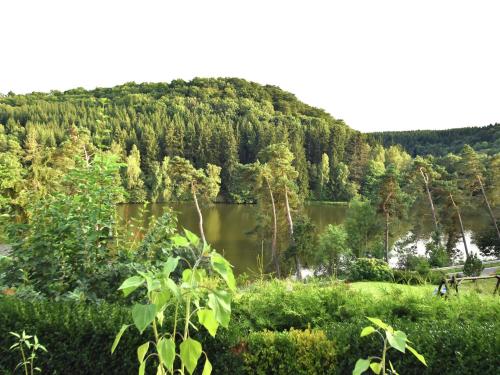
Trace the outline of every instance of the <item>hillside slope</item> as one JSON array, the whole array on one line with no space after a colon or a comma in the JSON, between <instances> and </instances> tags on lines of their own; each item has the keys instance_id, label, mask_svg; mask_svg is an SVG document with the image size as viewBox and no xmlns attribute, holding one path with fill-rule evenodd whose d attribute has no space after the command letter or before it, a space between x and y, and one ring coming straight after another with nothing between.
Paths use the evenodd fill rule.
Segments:
<instances>
[{"instance_id":1,"label":"hillside slope","mask_svg":"<svg viewBox=\"0 0 500 375\"><path fill-rule=\"evenodd\" d=\"M437 156L443 156L450 152L457 153L462 149L465 144L468 144L477 151L486 153L491 155L500 152L500 123L495 124L482 127L470 127L442 130L393 131L369 133L369 137L373 140L382 144L386 147L396 144L400 144L413 156L431 154Z\"/></svg>"},{"instance_id":2,"label":"hillside slope","mask_svg":"<svg viewBox=\"0 0 500 375\"><path fill-rule=\"evenodd\" d=\"M151 199L158 200L156 188L160 174L161 164L165 157L182 156L190 160L199 168L211 163L222 167L222 189L225 196L229 198L235 164L254 162L259 151L271 143L286 142L296 156L295 165L300 174L299 188L305 193L314 189L318 179L318 167L324 152L330 157L330 198L334 199L336 169L341 162L357 166L366 159L366 137L324 111L301 102L292 94L273 86L265 86L240 79L230 78L207 79L197 78L191 81L176 80L169 83L129 83L111 88L98 88L93 90L73 89L65 92L35 93L24 95L8 94L0 98L0 134L26 148L27 139L41 149L56 148L64 142L75 129L89 132L93 144L100 149L111 149L122 155L123 162L136 146L140 155L140 166L146 191ZM353 180L362 178L354 173Z\"/></svg>"}]
</instances>

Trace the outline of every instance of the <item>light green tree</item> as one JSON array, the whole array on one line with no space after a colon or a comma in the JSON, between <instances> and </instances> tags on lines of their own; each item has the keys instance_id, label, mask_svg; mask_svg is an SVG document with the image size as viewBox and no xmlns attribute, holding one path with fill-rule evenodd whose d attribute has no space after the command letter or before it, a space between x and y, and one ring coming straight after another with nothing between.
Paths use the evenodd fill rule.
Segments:
<instances>
[{"instance_id":1,"label":"light green tree","mask_svg":"<svg viewBox=\"0 0 500 375\"><path fill-rule=\"evenodd\" d=\"M208 164L205 170L195 168L190 161L178 156L174 156L170 161L169 166L171 187L172 191L177 197L181 197L187 194L191 195L195 205L199 218L199 230L203 243L207 244L203 226L203 218L198 198L200 198L204 201L214 201L219 193L221 180L220 177L221 168L215 165Z\"/></svg>"}]
</instances>

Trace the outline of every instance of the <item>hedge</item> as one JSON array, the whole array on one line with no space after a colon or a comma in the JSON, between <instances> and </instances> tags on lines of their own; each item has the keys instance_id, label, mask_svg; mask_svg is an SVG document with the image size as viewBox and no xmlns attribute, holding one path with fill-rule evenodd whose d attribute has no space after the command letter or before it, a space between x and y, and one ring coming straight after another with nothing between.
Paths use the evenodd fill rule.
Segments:
<instances>
[{"instance_id":1,"label":"hedge","mask_svg":"<svg viewBox=\"0 0 500 375\"><path fill-rule=\"evenodd\" d=\"M469 293L447 300L432 296L432 288L388 284L375 299L366 282L367 292L355 291L347 285L325 285L275 281L254 285L238 294L233 303L233 312L229 329L219 329L215 340L202 330L196 334L214 367L214 374L318 373L316 363L327 363L323 373L350 373L357 358L380 353L381 345L374 337L359 337L360 330L368 324L366 316L378 317L406 333L415 346L425 357L429 365L427 370L410 355L391 354L391 359L401 374L451 374L472 373L493 374L498 366L497 356L500 346L497 336L500 307L497 297L476 295ZM147 340L147 334L139 335L137 331L132 330L124 334L115 354L111 356L110 347L116 333L123 323L130 323L129 309L123 306L106 304L86 305L64 302L29 302L10 297L0 297L0 373L9 373L18 362L17 354L7 351L14 339L7 332L25 330L29 333L36 333L49 352L41 355L38 362L44 374L137 374L136 348Z\"/></svg>"}]
</instances>

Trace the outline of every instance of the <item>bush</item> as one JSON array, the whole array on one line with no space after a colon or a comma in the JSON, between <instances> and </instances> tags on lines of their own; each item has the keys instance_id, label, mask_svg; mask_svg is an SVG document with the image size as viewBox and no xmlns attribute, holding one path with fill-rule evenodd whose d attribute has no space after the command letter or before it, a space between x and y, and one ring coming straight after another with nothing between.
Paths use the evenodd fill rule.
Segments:
<instances>
[{"instance_id":1,"label":"bush","mask_svg":"<svg viewBox=\"0 0 500 375\"><path fill-rule=\"evenodd\" d=\"M249 374L265 375L270 374L278 374L282 375L291 374L305 375L314 374L330 374L335 372L336 351L333 342L327 338L324 332L320 330L312 330L308 329L303 331L291 329L289 332L275 332L267 331L254 333L250 334L243 346L243 358L245 371Z\"/></svg>"},{"instance_id":2,"label":"bush","mask_svg":"<svg viewBox=\"0 0 500 375\"><path fill-rule=\"evenodd\" d=\"M481 260L474 254L473 254L468 257L467 258L463 268L463 271L464 275L469 276L479 276L481 273L484 267Z\"/></svg>"},{"instance_id":3,"label":"bush","mask_svg":"<svg viewBox=\"0 0 500 375\"><path fill-rule=\"evenodd\" d=\"M213 374L253 374L250 363L263 354L264 348L259 349L258 343L274 342L282 351L290 347L303 364L322 359L328 357L327 365L335 365L330 373L351 374L356 359L380 348L380 342L359 338L359 332L366 324L366 316L376 316L407 333L429 364L426 370L412 357L391 353L390 359L403 374L496 374L498 343L498 319L500 308L497 297L472 293L461 293L460 298L434 298L431 287L409 287L386 283L363 283L361 291L343 283L299 283L275 280L252 285L236 295L232 303L232 312L229 329L219 329L215 339L202 329L193 336L201 342L213 365ZM17 363L17 354L8 351L12 341L7 332L25 330L38 336L50 352L38 359L44 374L138 374L136 348L150 338L151 332L147 331L141 335L125 332L115 353L111 356L110 347L121 325L130 322L129 308L105 303L93 304L78 304L65 301L23 301L0 295L0 374L11 372ZM329 355L315 349L319 342L323 343L321 330L326 335ZM273 353L275 367L284 366L280 361L290 358L290 351L280 358L279 353ZM266 371L270 362L266 359L261 371ZM170 314L166 314L165 325L170 326ZM148 367L146 374L155 374L155 369ZM273 347L265 346L266 350L272 351Z\"/></svg>"},{"instance_id":4,"label":"bush","mask_svg":"<svg viewBox=\"0 0 500 375\"><path fill-rule=\"evenodd\" d=\"M349 274L349 280L354 281L368 280L373 281L388 281L393 279L393 273L388 264L381 259L371 258L358 258L351 266Z\"/></svg>"}]
</instances>

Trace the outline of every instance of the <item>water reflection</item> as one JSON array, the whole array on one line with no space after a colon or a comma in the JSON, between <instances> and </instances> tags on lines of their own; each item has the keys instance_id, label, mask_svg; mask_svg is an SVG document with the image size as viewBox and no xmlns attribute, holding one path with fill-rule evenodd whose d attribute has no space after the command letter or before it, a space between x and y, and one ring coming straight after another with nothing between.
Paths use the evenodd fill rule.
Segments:
<instances>
[{"instance_id":1,"label":"water reflection","mask_svg":"<svg viewBox=\"0 0 500 375\"><path fill-rule=\"evenodd\" d=\"M256 206L248 205L218 204L202 208L206 238L218 251L222 252L235 267L235 273L249 272L249 269L256 270L257 266L257 257L263 251L267 259L269 255L269 243L255 232L257 210ZM429 238L433 228L432 219L426 206L422 205L415 207L409 220L391 228L391 232L397 237L404 237L410 230L420 238ZM345 220L347 205L309 204L306 208L306 212L315 224L318 231L322 231L328 224L340 224ZM127 221L134 219L139 220L146 229L152 218L161 216L167 204L151 204L141 216L141 204L128 204L119 206L119 211L122 218ZM179 203L171 205L178 214L179 225L198 234L198 217L193 204L189 203ZM474 212L464 216L464 224L467 230L468 248L473 252L477 252L478 248L471 243L471 233L489 225L487 214L482 212ZM418 253L425 254L425 241L421 240L417 244ZM455 246L459 251L463 252L463 244L460 239Z\"/></svg>"}]
</instances>

